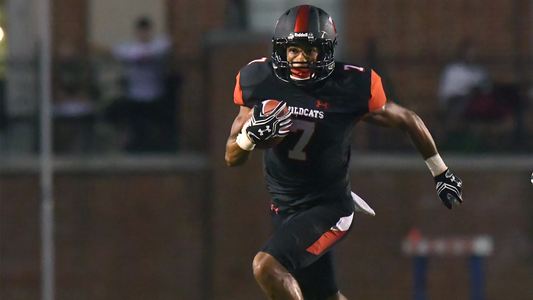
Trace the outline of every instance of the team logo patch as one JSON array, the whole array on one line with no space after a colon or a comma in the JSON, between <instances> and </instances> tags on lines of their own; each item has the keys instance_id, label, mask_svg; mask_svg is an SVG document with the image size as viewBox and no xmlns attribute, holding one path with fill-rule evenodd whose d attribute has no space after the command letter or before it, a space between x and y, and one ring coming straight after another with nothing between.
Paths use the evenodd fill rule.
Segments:
<instances>
[{"instance_id":1,"label":"team logo patch","mask_svg":"<svg viewBox=\"0 0 533 300\"><path fill-rule=\"evenodd\" d=\"M317 102L316 107L319 108L324 108L322 109L327 110L329 107L329 103L321 100L317 100Z\"/></svg>"}]
</instances>

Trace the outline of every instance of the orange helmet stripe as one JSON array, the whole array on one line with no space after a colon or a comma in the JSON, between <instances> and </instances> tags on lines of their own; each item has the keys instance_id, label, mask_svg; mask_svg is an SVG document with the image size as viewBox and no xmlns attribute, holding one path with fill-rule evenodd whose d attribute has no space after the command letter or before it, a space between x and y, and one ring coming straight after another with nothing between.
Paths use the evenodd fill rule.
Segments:
<instances>
[{"instance_id":1,"label":"orange helmet stripe","mask_svg":"<svg viewBox=\"0 0 533 300\"><path fill-rule=\"evenodd\" d=\"M309 28L308 26L309 24L308 18L310 9L309 5L302 5L298 10L297 16L295 24L294 32L308 32Z\"/></svg>"}]
</instances>

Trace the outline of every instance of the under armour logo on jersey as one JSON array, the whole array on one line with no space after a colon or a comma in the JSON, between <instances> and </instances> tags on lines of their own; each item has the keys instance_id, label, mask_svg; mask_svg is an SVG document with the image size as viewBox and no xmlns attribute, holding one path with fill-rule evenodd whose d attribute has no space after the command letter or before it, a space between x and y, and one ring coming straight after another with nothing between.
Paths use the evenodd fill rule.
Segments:
<instances>
[{"instance_id":1,"label":"under armour logo on jersey","mask_svg":"<svg viewBox=\"0 0 533 300\"><path fill-rule=\"evenodd\" d=\"M261 137L262 136L263 136L265 132L271 132L272 130L270 129L270 125L267 125L265 130L261 129L258 129L258 131Z\"/></svg>"},{"instance_id":2,"label":"under armour logo on jersey","mask_svg":"<svg viewBox=\"0 0 533 300\"><path fill-rule=\"evenodd\" d=\"M324 108L326 111L329 107L329 103L325 102L326 101L317 100L317 102L316 107L319 108Z\"/></svg>"}]
</instances>

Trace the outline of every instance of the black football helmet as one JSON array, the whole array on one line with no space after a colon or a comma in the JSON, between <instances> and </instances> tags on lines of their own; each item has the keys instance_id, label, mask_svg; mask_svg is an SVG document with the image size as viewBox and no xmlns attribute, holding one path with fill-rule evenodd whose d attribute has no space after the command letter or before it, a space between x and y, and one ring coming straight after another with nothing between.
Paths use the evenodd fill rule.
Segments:
<instances>
[{"instance_id":1,"label":"black football helmet","mask_svg":"<svg viewBox=\"0 0 533 300\"><path fill-rule=\"evenodd\" d=\"M333 71L335 66L334 57L334 51L337 41L337 32L332 18L323 10L317 7L310 5L302 5L289 8L279 19L276 24L272 41L273 46L272 59L273 68L275 73L278 78L284 81L293 83L300 86L320 81L328 77ZM318 56L317 61L300 64L296 67L291 65L287 60L287 48L292 45L301 45L301 43L306 43L318 49ZM298 69L304 69L310 73L306 78L300 78L293 76L293 73L298 71Z\"/></svg>"}]
</instances>

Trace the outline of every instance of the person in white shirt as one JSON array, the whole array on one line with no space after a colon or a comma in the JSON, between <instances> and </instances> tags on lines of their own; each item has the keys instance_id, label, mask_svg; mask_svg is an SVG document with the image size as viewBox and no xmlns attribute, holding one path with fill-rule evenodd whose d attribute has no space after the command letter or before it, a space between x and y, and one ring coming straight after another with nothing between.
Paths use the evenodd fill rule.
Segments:
<instances>
[{"instance_id":1,"label":"person in white shirt","mask_svg":"<svg viewBox=\"0 0 533 300\"><path fill-rule=\"evenodd\" d=\"M441 74L438 93L439 103L443 108L460 113L464 112L474 92L475 93L486 93L490 92L491 84L490 76L488 72L484 67L477 63L477 47L469 40L461 43L458 51L457 58L446 66Z\"/></svg>"},{"instance_id":2,"label":"person in white shirt","mask_svg":"<svg viewBox=\"0 0 533 300\"><path fill-rule=\"evenodd\" d=\"M114 56L120 61L124 63L125 75L128 82L126 91L128 98L134 101L147 102L155 101L164 95L165 89L165 81L167 73L167 68L169 52L171 44L168 38L164 36L153 38L152 24L149 18L140 18L136 24L136 40L123 43L113 49Z\"/></svg>"},{"instance_id":3,"label":"person in white shirt","mask_svg":"<svg viewBox=\"0 0 533 300\"><path fill-rule=\"evenodd\" d=\"M126 145L126 150L130 152L146 152L166 150L169 138L168 133L173 125L175 106L173 99L168 99L169 58L171 46L170 40L166 36L154 37L152 21L146 17L140 17L135 24L136 40L121 43L112 49L114 57L123 64L125 84L124 88L125 98L119 109L129 128L130 137Z\"/></svg>"},{"instance_id":4,"label":"person in white shirt","mask_svg":"<svg viewBox=\"0 0 533 300\"><path fill-rule=\"evenodd\" d=\"M439 105L445 114L446 122L446 127L449 131L449 136L465 131L465 113L474 98L480 95L486 95L491 92L492 86L490 75L488 71L481 65L477 61L478 51L477 46L473 40L468 39L460 43L457 52L456 58L445 66L440 76L438 91L438 97Z\"/></svg>"}]
</instances>

